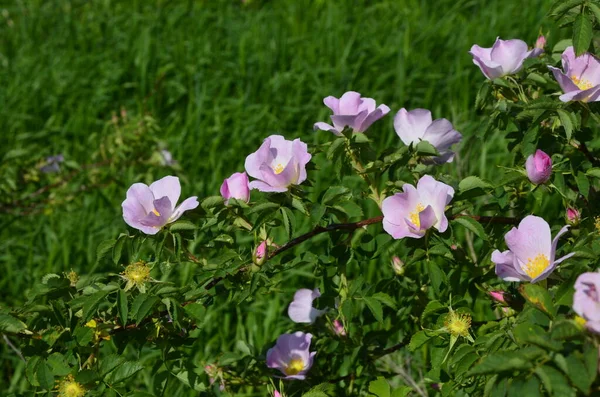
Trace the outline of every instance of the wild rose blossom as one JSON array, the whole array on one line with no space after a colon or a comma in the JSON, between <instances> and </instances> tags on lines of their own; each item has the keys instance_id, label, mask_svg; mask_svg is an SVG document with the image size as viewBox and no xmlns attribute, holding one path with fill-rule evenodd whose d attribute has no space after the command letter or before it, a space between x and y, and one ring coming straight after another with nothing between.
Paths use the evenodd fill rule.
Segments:
<instances>
[{"instance_id":1,"label":"wild rose blossom","mask_svg":"<svg viewBox=\"0 0 600 397\"><path fill-rule=\"evenodd\" d=\"M573 310L586 321L585 326L593 332L600 333L600 273L596 272L587 272L580 275L575 282L575 293L573 299Z\"/></svg>"},{"instance_id":2,"label":"wild rose blossom","mask_svg":"<svg viewBox=\"0 0 600 397\"><path fill-rule=\"evenodd\" d=\"M232 174L229 178L225 179L222 184L220 189L220 193L224 200L227 206L229 202L229 199L234 198L248 203L250 198L249 180L247 175L244 171L243 173L236 173Z\"/></svg>"},{"instance_id":3,"label":"wild rose blossom","mask_svg":"<svg viewBox=\"0 0 600 397\"><path fill-rule=\"evenodd\" d=\"M424 236L427 229L433 227L442 233L448 228L448 221L445 215L445 208L453 198L454 192L453 188L441 182L436 181L432 176L425 175L418 182L416 188L408 183L403 186L403 193L398 193L385 199L382 204L383 220L383 229L395 239L406 237L419 238Z\"/></svg>"},{"instance_id":4,"label":"wild rose blossom","mask_svg":"<svg viewBox=\"0 0 600 397\"><path fill-rule=\"evenodd\" d=\"M50 156L46 158L46 165L42 166L39 170L43 173L56 173L60 171L60 163L64 162L64 156L61 154L57 154L59 155Z\"/></svg>"},{"instance_id":5,"label":"wild rose blossom","mask_svg":"<svg viewBox=\"0 0 600 397\"><path fill-rule=\"evenodd\" d=\"M318 122L314 124L314 130L330 131L336 135L341 136L345 127L350 127L356 133L360 133L364 132L376 121L386 115L390 111L389 107L383 104L377 107L374 99L363 97L357 92L350 91L343 94L339 99L332 96L325 97L323 101L325 105L333 111L331 118L333 126L323 122Z\"/></svg>"},{"instance_id":6,"label":"wild rose blossom","mask_svg":"<svg viewBox=\"0 0 600 397\"><path fill-rule=\"evenodd\" d=\"M458 131L454 130L453 125L445 118L433 120L431 112L425 109L416 109L409 111L403 108L397 113L394 119L394 128L397 134L406 146L411 144L415 145L422 141L427 141L433 145L441 156L433 158L434 163L441 164L453 161L454 156L454 152L450 151L451 145L461 142L462 136Z\"/></svg>"},{"instance_id":7,"label":"wild rose blossom","mask_svg":"<svg viewBox=\"0 0 600 397\"><path fill-rule=\"evenodd\" d=\"M245 167L247 174L257 180L250 182L249 188L265 192L284 192L288 190L289 186L301 184L307 178L306 169L306 164L310 161L311 157L307 150L307 145L298 139L290 141L279 135L272 135L265 139L263 143L257 151L247 156L245 163Z\"/></svg>"},{"instance_id":8,"label":"wild rose blossom","mask_svg":"<svg viewBox=\"0 0 600 397\"><path fill-rule=\"evenodd\" d=\"M268 367L277 369L285 375L285 379L296 379L303 380L313 364L314 357L316 352L309 352L312 335L309 333L305 333L298 331L292 334L283 334L278 338L275 346L267 351L266 361Z\"/></svg>"},{"instance_id":9,"label":"wild rose blossom","mask_svg":"<svg viewBox=\"0 0 600 397\"><path fill-rule=\"evenodd\" d=\"M150 235L156 234L162 227L179 219L184 212L190 210L195 209L199 204L196 196L190 197L183 201L180 205L176 207L178 201L181 193L181 189L179 178L172 176L167 176L149 185L141 183L135 183L127 190L126 200L122 202L123 214L123 218L128 225Z\"/></svg>"},{"instance_id":10,"label":"wild rose blossom","mask_svg":"<svg viewBox=\"0 0 600 397\"><path fill-rule=\"evenodd\" d=\"M297 290L291 303L288 308L288 314L291 320L297 323L308 323L313 324L316 318L324 314L327 310L320 310L312 307L313 301L317 298L321 296L319 289L317 288L313 290L307 289L301 289Z\"/></svg>"},{"instance_id":11,"label":"wild rose blossom","mask_svg":"<svg viewBox=\"0 0 600 397\"><path fill-rule=\"evenodd\" d=\"M537 185L547 182L550 178L552 171L552 161L550 157L544 152L538 149L535 153L527 158L525 166L528 178L533 183Z\"/></svg>"},{"instance_id":12,"label":"wild rose blossom","mask_svg":"<svg viewBox=\"0 0 600 397\"><path fill-rule=\"evenodd\" d=\"M505 235L505 241L509 250L502 252L495 250L492 254L492 260L496 265L496 274L505 281L528 281L532 283L545 279L550 275L557 265L574 255L573 252L558 259L554 259L559 237L566 233L570 226L564 226L552 240L550 226L544 219L531 215L526 217L519 223L518 228L514 228Z\"/></svg>"},{"instance_id":13,"label":"wild rose blossom","mask_svg":"<svg viewBox=\"0 0 600 397\"><path fill-rule=\"evenodd\" d=\"M600 100L600 60L587 52L576 58L573 46L566 48L561 57L563 70L552 66L548 66L564 93L558 98L564 102L575 101L592 102Z\"/></svg>"},{"instance_id":14,"label":"wild rose blossom","mask_svg":"<svg viewBox=\"0 0 600 397\"><path fill-rule=\"evenodd\" d=\"M539 56L544 50L537 48L529 51L527 45L524 41L515 39L511 40L504 40L497 38L494 44L491 48L483 48L478 45L473 45L469 52L473 57L473 63L479 67L484 75L490 80L519 72L523 65L525 59Z\"/></svg>"}]
</instances>

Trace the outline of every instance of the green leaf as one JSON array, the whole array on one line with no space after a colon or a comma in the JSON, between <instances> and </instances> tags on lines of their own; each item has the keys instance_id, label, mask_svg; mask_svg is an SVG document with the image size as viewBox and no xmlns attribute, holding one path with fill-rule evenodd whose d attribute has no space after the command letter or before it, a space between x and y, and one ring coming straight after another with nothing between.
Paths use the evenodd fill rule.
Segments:
<instances>
[{"instance_id":1,"label":"green leaf","mask_svg":"<svg viewBox=\"0 0 600 397\"><path fill-rule=\"evenodd\" d=\"M248 214L250 214L262 212L267 211L271 212L280 207L280 205L276 203L270 202L265 202L267 203L262 203L252 207L248 212Z\"/></svg>"},{"instance_id":2,"label":"green leaf","mask_svg":"<svg viewBox=\"0 0 600 397\"><path fill-rule=\"evenodd\" d=\"M302 213L308 216L310 215L306 207L298 198L294 197L292 200L292 207L296 209Z\"/></svg>"},{"instance_id":3,"label":"green leaf","mask_svg":"<svg viewBox=\"0 0 600 397\"><path fill-rule=\"evenodd\" d=\"M281 211L283 224L287 234L288 238L288 239L292 239L294 232L295 224L296 222L295 217L293 213L289 208L285 207L281 207L280 210Z\"/></svg>"},{"instance_id":4,"label":"green leaf","mask_svg":"<svg viewBox=\"0 0 600 397\"><path fill-rule=\"evenodd\" d=\"M597 23L600 24L600 7L597 5L591 2L589 2L588 1L587 6L594 15L595 18Z\"/></svg>"},{"instance_id":5,"label":"green leaf","mask_svg":"<svg viewBox=\"0 0 600 397\"><path fill-rule=\"evenodd\" d=\"M520 357L514 352L496 352L485 357L473 368L468 372L467 376L493 374L518 370L527 370L531 368L533 363L525 358L524 357Z\"/></svg>"},{"instance_id":6,"label":"green leaf","mask_svg":"<svg viewBox=\"0 0 600 397\"><path fill-rule=\"evenodd\" d=\"M571 380L573 384L585 394L589 394L589 390L592 383L594 379L588 372L586 367L582 361L573 353L566 358L566 360L568 371L567 375Z\"/></svg>"},{"instance_id":7,"label":"green leaf","mask_svg":"<svg viewBox=\"0 0 600 397\"><path fill-rule=\"evenodd\" d=\"M123 233L117 238L116 244L114 246L112 254L113 264L118 265L119 264L123 248L128 237L128 235Z\"/></svg>"},{"instance_id":8,"label":"green leaf","mask_svg":"<svg viewBox=\"0 0 600 397\"><path fill-rule=\"evenodd\" d=\"M338 138L333 141L329 148L327 152L327 158L330 160L339 158L338 153L339 152L344 149L344 147L345 139L341 138Z\"/></svg>"},{"instance_id":9,"label":"green leaf","mask_svg":"<svg viewBox=\"0 0 600 397\"><path fill-rule=\"evenodd\" d=\"M390 397L390 386L388 382L382 377L378 377L376 381L371 381L368 388L370 393L378 397Z\"/></svg>"},{"instance_id":10,"label":"green leaf","mask_svg":"<svg viewBox=\"0 0 600 397\"><path fill-rule=\"evenodd\" d=\"M535 377L531 377L526 379L520 378L513 379L510 385L507 396L510 397L523 397L521 396L533 397L540 396L540 381Z\"/></svg>"},{"instance_id":11,"label":"green leaf","mask_svg":"<svg viewBox=\"0 0 600 397\"><path fill-rule=\"evenodd\" d=\"M49 390L54 387L54 376L53 376L50 368L45 360L41 360L37 366L36 371L36 378L39 384L42 389Z\"/></svg>"},{"instance_id":12,"label":"green leaf","mask_svg":"<svg viewBox=\"0 0 600 397\"><path fill-rule=\"evenodd\" d=\"M63 355L57 352L56 352L47 357L46 361L50 368L53 375L61 377L68 375L71 371L71 369Z\"/></svg>"},{"instance_id":13,"label":"green leaf","mask_svg":"<svg viewBox=\"0 0 600 397\"><path fill-rule=\"evenodd\" d=\"M125 358L120 355L116 354L111 354L103 357L99 362L98 371L101 378L105 376L114 370L125 362Z\"/></svg>"},{"instance_id":14,"label":"green leaf","mask_svg":"<svg viewBox=\"0 0 600 397\"><path fill-rule=\"evenodd\" d=\"M600 168L591 168L586 171L586 175L596 178L600 178Z\"/></svg>"},{"instance_id":15,"label":"green leaf","mask_svg":"<svg viewBox=\"0 0 600 397\"><path fill-rule=\"evenodd\" d=\"M580 56L588 50L591 43L592 37L592 22L588 15L582 12L575 20L573 27L573 43L576 55L576 56Z\"/></svg>"},{"instance_id":16,"label":"green leaf","mask_svg":"<svg viewBox=\"0 0 600 397\"><path fill-rule=\"evenodd\" d=\"M491 90L491 85L488 81L484 81L481 85L478 91L476 96L475 105L476 109L483 109L483 108L489 99Z\"/></svg>"},{"instance_id":17,"label":"green leaf","mask_svg":"<svg viewBox=\"0 0 600 397\"><path fill-rule=\"evenodd\" d=\"M441 285L447 282L447 277L443 270L433 261L427 261L427 268L429 275L430 280L436 294L436 295L440 295Z\"/></svg>"},{"instance_id":18,"label":"green leaf","mask_svg":"<svg viewBox=\"0 0 600 397\"><path fill-rule=\"evenodd\" d=\"M477 188L486 189L491 187L490 183L487 182L476 176L468 176L459 182L459 191L463 192L466 191Z\"/></svg>"},{"instance_id":19,"label":"green leaf","mask_svg":"<svg viewBox=\"0 0 600 397\"><path fill-rule=\"evenodd\" d=\"M488 242L488 237L482 225L478 222L472 218L466 216L462 216L458 215L458 217L451 222L455 223L460 224L472 232L478 237Z\"/></svg>"},{"instance_id":20,"label":"green leaf","mask_svg":"<svg viewBox=\"0 0 600 397\"><path fill-rule=\"evenodd\" d=\"M206 391L206 387L200 379L198 375L191 371L184 371L186 370L178 372L179 373L175 374L176 378L189 387L196 391L202 392Z\"/></svg>"},{"instance_id":21,"label":"green leaf","mask_svg":"<svg viewBox=\"0 0 600 397\"><path fill-rule=\"evenodd\" d=\"M133 319L135 319L137 325L150 313L154 306L159 300L159 297L153 295L143 294L139 294L134 300L132 304L131 311L131 315Z\"/></svg>"},{"instance_id":22,"label":"green leaf","mask_svg":"<svg viewBox=\"0 0 600 397\"><path fill-rule=\"evenodd\" d=\"M27 329L27 325L23 322L15 317L7 314L0 314L0 333L18 333L23 331Z\"/></svg>"},{"instance_id":23,"label":"green leaf","mask_svg":"<svg viewBox=\"0 0 600 397\"><path fill-rule=\"evenodd\" d=\"M331 204L337 204L338 201L345 201L351 198L351 190L345 187L341 186L330 186L325 192L320 202L324 205Z\"/></svg>"},{"instance_id":24,"label":"green leaf","mask_svg":"<svg viewBox=\"0 0 600 397\"><path fill-rule=\"evenodd\" d=\"M375 318L378 322L383 322L383 312L381 304L377 299L370 297L365 297L364 300L366 304Z\"/></svg>"},{"instance_id":25,"label":"green leaf","mask_svg":"<svg viewBox=\"0 0 600 397\"><path fill-rule=\"evenodd\" d=\"M434 334L429 334L425 331L422 330L412 335L410 342L408 346L408 347L410 351L414 351L429 341L433 335Z\"/></svg>"},{"instance_id":26,"label":"green leaf","mask_svg":"<svg viewBox=\"0 0 600 397\"><path fill-rule=\"evenodd\" d=\"M557 112L562 125L565 131L567 140L570 140L573 132L574 130L574 126L571 115L566 111L558 108Z\"/></svg>"},{"instance_id":27,"label":"green leaf","mask_svg":"<svg viewBox=\"0 0 600 397\"><path fill-rule=\"evenodd\" d=\"M527 322L525 322L518 325L513 329L513 333L518 342L522 344L533 344L548 350L559 351L562 349L562 344L554 340L550 339L544 329L537 325Z\"/></svg>"},{"instance_id":28,"label":"green leaf","mask_svg":"<svg viewBox=\"0 0 600 397\"><path fill-rule=\"evenodd\" d=\"M141 363L135 362L125 362L116 369L109 373L105 380L108 384L116 384L124 381L135 375L138 372L145 368Z\"/></svg>"},{"instance_id":29,"label":"green leaf","mask_svg":"<svg viewBox=\"0 0 600 397\"><path fill-rule=\"evenodd\" d=\"M397 309L396 302L387 294L382 292L378 292L374 294L371 297L376 299L385 305L395 310Z\"/></svg>"},{"instance_id":30,"label":"green leaf","mask_svg":"<svg viewBox=\"0 0 600 397\"><path fill-rule=\"evenodd\" d=\"M98 246L96 250L96 260L95 264L98 264L112 249L116 243L118 241L115 239L108 239L110 240L105 240L101 242Z\"/></svg>"},{"instance_id":31,"label":"green leaf","mask_svg":"<svg viewBox=\"0 0 600 397\"><path fill-rule=\"evenodd\" d=\"M209 196L202 200L201 207L206 210L222 205L224 202L222 196Z\"/></svg>"},{"instance_id":32,"label":"green leaf","mask_svg":"<svg viewBox=\"0 0 600 397\"><path fill-rule=\"evenodd\" d=\"M172 224L169 228L170 232L181 231L185 231L198 229L198 226L191 222L187 220L178 220L178 221Z\"/></svg>"},{"instance_id":33,"label":"green leaf","mask_svg":"<svg viewBox=\"0 0 600 397\"><path fill-rule=\"evenodd\" d=\"M83 312L82 321L85 323L89 321L97 311L99 305L103 301L110 291L106 290L100 290L90 295L84 300L83 305Z\"/></svg>"},{"instance_id":34,"label":"green leaf","mask_svg":"<svg viewBox=\"0 0 600 397\"><path fill-rule=\"evenodd\" d=\"M556 315L556 309L552 301L552 299L548 291L544 288L536 284L521 284L519 287L519 292L527 301L529 303L543 312L547 314L552 318Z\"/></svg>"},{"instance_id":35,"label":"green leaf","mask_svg":"<svg viewBox=\"0 0 600 397\"><path fill-rule=\"evenodd\" d=\"M576 395L575 390L570 386L568 381L565 376L563 376L561 372L554 368L548 365L544 365L536 369L536 374L540 379L546 388L546 382L548 382L551 388L552 395L558 397L575 397Z\"/></svg>"},{"instance_id":36,"label":"green leaf","mask_svg":"<svg viewBox=\"0 0 600 397\"><path fill-rule=\"evenodd\" d=\"M204 322L206 315L206 309L202 304L198 303L192 303L185 306L184 307L184 311L198 323L200 323Z\"/></svg>"},{"instance_id":37,"label":"green leaf","mask_svg":"<svg viewBox=\"0 0 600 397\"><path fill-rule=\"evenodd\" d=\"M421 315L421 322L424 322L424 319L430 314L440 311L446 310L447 307L439 302L438 300L433 300L428 302L426 306Z\"/></svg>"},{"instance_id":38,"label":"green leaf","mask_svg":"<svg viewBox=\"0 0 600 397\"><path fill-rule=\"evenodd\" d=\"M589 181L586 176L583 172L579 171L576 177L576 181L580 194L582 194L586 199L589 195L589 190L590 188Z\"/></svg>"},{"instance_id":39,"label":"green leaf","mask_svg":"<svg viewBox=\"0 0 600 397\"><path fill-rule=\"evenodd\" d=\"M128 306L127 295L124 291L120 289L117 293L117 307L120 320L123 327L127 324L128 314Z\"/></svg>"},{"instance_id":40,"label":"green leaf","mask_svg":"<svg viewBox=\"0 0 600 397\"><path fill-rule=\"evenodd\" d=\"M416 146L415 148L417 155L422 156L439 156L439 154L437 150L430 142L426 141L420 141Z\"/></svg>"},{"instance_id":41,"label":"green leaf","mask_svg":"<svg viewBox=\"0 0 600 397\"><path fill-rule=\"evenodd\" d=\"M549 14L555 17L558 17L567 12L573 8L582 4L587 0L556 0L549 10Z\"/></svg>"}]
</instances>

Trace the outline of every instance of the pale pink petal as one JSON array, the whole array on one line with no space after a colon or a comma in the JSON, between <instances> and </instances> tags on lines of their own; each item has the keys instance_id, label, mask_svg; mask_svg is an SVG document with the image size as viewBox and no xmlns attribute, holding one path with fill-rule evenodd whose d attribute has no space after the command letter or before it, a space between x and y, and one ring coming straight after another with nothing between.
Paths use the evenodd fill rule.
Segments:
<instances>
[{"instance_id":1,"label":"pale pink petal","mask_svg":"<svg viewBox=\"0 0 600 397\"><path fill-rule=\"evenodd\" d=\"M149 187L153 194L155 199L159 199L163 197L168 197L171 205L172 206L171 211L174 209L179 199L181 193L181 189L180 182L178 177L171 176L167 176L152 183Z\"/></svg>"}]
</instances>

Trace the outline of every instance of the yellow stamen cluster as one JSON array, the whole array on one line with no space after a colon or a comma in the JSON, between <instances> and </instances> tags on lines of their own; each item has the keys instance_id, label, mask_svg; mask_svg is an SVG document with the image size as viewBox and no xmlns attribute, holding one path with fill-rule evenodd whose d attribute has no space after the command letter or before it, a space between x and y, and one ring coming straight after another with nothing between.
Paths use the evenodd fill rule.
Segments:
<instances>
[{"instance_id":1,"label":"yellow stamen cluster","mask_svg":"<svg viewBox=\"0 0 600 397\"><path fill-rule=\"evenodd\" d=\"M582 327L581 328L585 327L586 321L585 319L579 316L575 316L574 320L578 326Z\"/></svg>"},{"instance_id":2,"label":"yellow stamen cluster","mask_svg":"<svg viewBox=\"0 0 600 397\"><path fill-rule=\"evenodd\" d=\"M411 212L409 217L411 222L415 225L417 229L420 229L420 221L419 214L426 208L420 203L418 203L415 209L415 211Z\"/></svg>"},{"instance_id":3,"label":"yellow stamen cluster","mask_svg":"<svg viewBox=\"0 0 600 397\"><path fill-rule=\"evenodd\" d=\"M71 270L70 272L66 274L66 278L70 281L70 286L74 288L79 280L79 276L78 275L75 271Z\"/></svg>"},{"instance_id":4,"label":"yellow stamen cluster","mask_svg":"<svg viewBox=\"0 0 600 397\"><path fill-rule=\"evenodd\" d=\"M539 254L534 258L529 258L523 269L527 275L533 279L539 276L549 265L549 260L547 256L543 254Z\"/></svg>"},{"instance_id":5,"label":"yellow stamen cluster","mask_svg":"<svg viewBox=\"0 0 600 397\"><path fill-rule=\"evenodd\" d=\"M158 217L160 217L161 214L155 209L154 208L151 212L157 216Z\"/></svg>"},{"instance_id":6,"label":"yellow stamen cluster","mask_svg":"<svg viewBox=\"0 0 600 397\"><path fill-rule=\"evenodd\" d=\"M275 174L279 174L283 172L285 167L280 163L273 167L273 170Z\"/></svg>"},{"instance_id":7,"label":"yellow stamen cluster","mask_svg":"<svg viewBox=\"0 0 600 397\"><path fill-rule=\"evenodd\" d=\"M599 234L600 232L600 217L596 217L594 221L595 221L594 224L596 229Z\"/></svg>"},{"instance_id":8,"label":"yellow stamen cluster","mask_svg":"<svg viewBox=\"0 0 600 397\"><path fill-rule=\"evenodd\" d=\"M125 268L124 272L121 273L121 277L125 279L127 282L125 289L127 291L134 287L138 288L139 291L143 293L145 292L145 283L150 281L150 267L143 261L139 261L129 265Z\"/></svg>"},{"instance_id":9,"label":"yellow stamen cluster","mask_svg":"<svg viewBox=\"0 0 600 397\"><path fill-rule=\"evenodd\" d=\"M571 75L571 79L576 86L581 90L586 90L591 88L594 86L587 80L583 79L576 77L578 76L573 75L572 77Z\"/></svg>"},{"instance_id":10,"label":"yellow stamen cluster","mask_svg":"<svg viewBox=\"0 0 600 397\"><path fill-rule=\"evenodd\" d=\"M454 311L450 311L450 312L446 318L444 324L449 333L455 336L469 337L469 331L471 324L471 315L464 313L458 313Z\"/></svg>"},{"instance_id":11,"label":"yellow stamen cluster","mask_svg":"<svg viewBox=\"0 0 600 397\"><path fill-rule=\"evenodd\" d=\"M298 374L300 372L304 369L305 365L302 359L300 358L294 358L289 362L285 369L285 373L289 376Z\"/></svg>"},{"instance_id":12,"label":"yellow stamen cluster","mask_svg":"<svg viewBox=\"0 0 600 397\"><path fill-rule=\"evenodd\" d=\"M82 397L86 394L86 390L80 383L76 382L71 374L70 374L58 383L57 387L58 391L58 397Z\"/></svg>"}]
</instances>

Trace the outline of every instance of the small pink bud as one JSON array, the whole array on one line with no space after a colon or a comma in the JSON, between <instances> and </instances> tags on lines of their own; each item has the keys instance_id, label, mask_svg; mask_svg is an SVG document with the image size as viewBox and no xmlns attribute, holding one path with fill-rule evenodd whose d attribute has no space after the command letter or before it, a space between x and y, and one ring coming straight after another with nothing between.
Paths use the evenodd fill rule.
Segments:
<instances>
[{"instance_id":1,"label":"small pink bud","mask_svg":"<svg viewBox=\"0 0 600 397\"><path fill-rule=\"evenodd\" d=\"M256 265L261 266L265 261L267 257L267 242L268 241L264 240L257 246L254 252L253 259L253 261Z\"/></svg>"},{"instance_id":2,"label":"small pink bud","mask_svg":"<svg viewBox=\"0 0 600 397\"><path fill-rule=\"evenodd\" d=\"M394 271L397 275L403 275L404 273L404 265L403 261L401 261L399 257L395 256L394 256L391 261L391 264Z\"/></svg>"},{"instance_id":3,"label":"small pink bud","mask_svg":"<svg viewBox=\"0 0 600 397\"><path fill-rule=\"evenodd\" d=\"M568 222L571 224L575 224L579 223L580 219L580 213L577 209L571 208L567 208L566 214Z\"/></svg>"},{"instance_id":4,"label":"small pink bud","mask_svg":"<svg viewBox=\"0 0 600 397\"><path fill-rule=\"evenodd\" d=\"M540 35L537 39L535 44L535 48L540 49L544 49L544 48L546 45L546 38L542 35Z\"/></svg>"},{"instance_id":5,"label":"small pink bud","mask_svg":"<svg viewBox=\"0 0 600 397\"><path fill-rule=\"evenodd\" d=\"M505 292L503 291L490 291L489 294L495 301L502 303L506 303L505 297L504 296Z\"/></svg>"},{"instance_id":6,"label":"small pink bud","mask_svg":"<svg viewBox=\"0 0 600 397\"><path fill-rule=\"evenodd\" d=\"M336 319L336 320L333 321L333 328L335 333L339 336L346 336L346 332L341 321L340 321Z\"/></svg>"},{"instance_id":7,"label":"small pink bud","mask_svg":"<svg viewBox=\"0 0 600 397\"><path fill-rule=\"evenodd\" d=\"M534 154L529 156L526 161L526 169L529 180L533 183L537 185L547 182L550 178L552 171L552 161L550 157L544 152L538 149Z\"/></svg>"},{"instance_id":8,"label":"small pink bud","mask_svg":"<svg viewBox=\"0 0 600 397\"><path fill-rule=\"evenodd\" d=\"M275 389L273 396L274 397L281 397L281 394L276 390Z\"/></svg>"}]
</instances>

